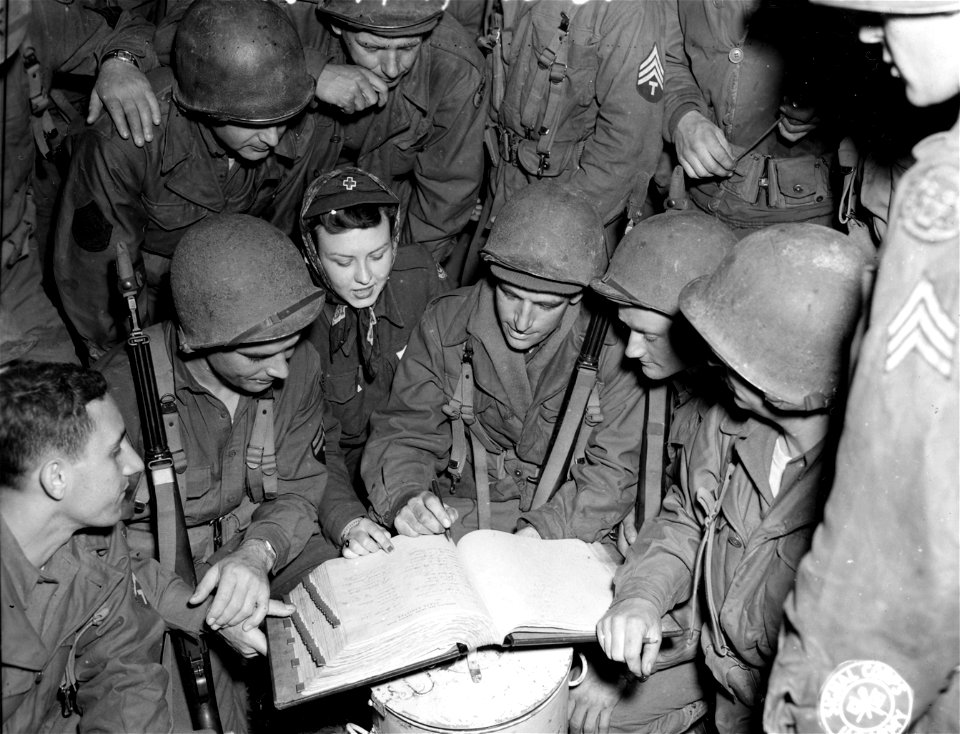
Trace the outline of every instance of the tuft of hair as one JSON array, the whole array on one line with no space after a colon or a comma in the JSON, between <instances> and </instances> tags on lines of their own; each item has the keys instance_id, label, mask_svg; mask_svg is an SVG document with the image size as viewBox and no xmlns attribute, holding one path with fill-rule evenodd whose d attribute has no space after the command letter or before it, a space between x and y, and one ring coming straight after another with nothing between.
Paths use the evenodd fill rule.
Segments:
<instances>
[{"instance_id":1,"label":"tuft of hair","mask_svg":"<svg viewBox=\"0 0 960 734\"><path fill-rule=\"evenodd\" d=\"M309 223L311 231L315 231L319 226L331 234L337 234L356 229L368 229L376 227L385 219L389 224L392 236L393 223L398 207L373 204L358 204L347 208L334 210L311 218Z\"/></svg>"},{"instance_id":2,"label":"tuft of hair","mask_svg":"<svg viewBox=\"0 0 960 734\"><path fill-rule=\"evenodd\" d=\"M0 486L16 487L22 477L40 457L51 451L63 452L70 459L82 453L95 426L86 409L87 404L107 395L107 384L101 373L72 364L13 361L0 370Z\"/></svg>"}]
</instances>

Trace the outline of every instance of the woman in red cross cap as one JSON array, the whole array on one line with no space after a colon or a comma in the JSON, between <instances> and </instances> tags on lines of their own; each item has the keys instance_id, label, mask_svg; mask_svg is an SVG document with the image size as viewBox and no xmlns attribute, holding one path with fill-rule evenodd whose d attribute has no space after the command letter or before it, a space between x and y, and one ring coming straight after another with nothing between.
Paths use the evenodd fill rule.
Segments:
<instances>
[{"instance_id":1,"label":"woman in red cross cap","mask_svg":"<svg viewBox=\"0 0 960 734\"><path fill-rule=\"evenodd\" d=\"M360 456L368 435L369 418L374 409L386 403L395 371L410 335L432 297L448 289L445 272L436 265L426 249L417 244L398 247L401 226L398 198L381 180L359 168L343 168L329 172L314 181L308 189L301 210L302 251L315 282L327 289L326 304L306 336L322 357L324 391L342 428L340 443L354 488L329 488L320 509L320 520L326 534L340 545L345 556L363 555L389 545L389 532L367 518L365 508L356 496L367 497L359 475Z\"/></svg>"}]
</instances>

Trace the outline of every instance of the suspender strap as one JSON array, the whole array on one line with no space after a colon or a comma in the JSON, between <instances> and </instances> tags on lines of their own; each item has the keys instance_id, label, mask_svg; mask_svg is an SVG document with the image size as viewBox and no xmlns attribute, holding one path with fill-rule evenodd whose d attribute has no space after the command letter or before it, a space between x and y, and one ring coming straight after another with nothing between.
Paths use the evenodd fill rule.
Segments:
<instances>
[{"instance_id":1,"label":"suspender strap","mask_svg":"<svg viewBox=\"0 0 960 734\"><path fill-rule=\"evenodd\" d=\"M491 511L487 452L477 432L471 428L470 433L470 440L472 451L479 529L489 529L491 525Z\"/></svg>"},{"instance_id":2,"label":"suspender strap","mask_svg":"<svg viewBox=\"0 0 960 734\"><path fill-rule=\"evenodd\" d=\"M583 419L583 424L578 433L572 457L573 462L580 464L585 462L585 450L593 428L603 422L603 415L600 402L600 391L603 386L601 382L596 381L593 386L589 395Z\"/></svg>"},{"instance_id":3,"label":"suspender strap","mask_svg":"<svg viewBox=\"0 0 960 734\"><path fill-rule=\"evenodd\" d=\"M650 387L647 392L645 424L641 452L641 491L637 493L642 497L642 517L637 517L637 527L641 527L641 522L656 516L659 511L662 500L665 451L669 420L670 389L665 381L657 386Z\"/></svg>"},{"instance_id":4,"label":"suspender strap","mask_svg":"<svg viewBox=\"0 0 960 734\"><path fill-rule=\"evenodd\" d=\"M473 348L469 341L465 344L461 362L461 367L457 385L452 398L442 409L445 414L451 418L452 439L451 452L448 464L447 470L455 482L461 478L468 451L466 437L465 426L473 424L475 420L473 396L473 369L472 364Z\"/></svg>"},{"instance_id":5,"label":"suspender strap","mask_svg":"<svg viewBox=\"0 0 960 734\"><path fill-rule=\"evenodd\" d=\"M246 453L247 479L252 501L258 503L276 498L278 491L277 467L274 428L274 399L271 391L257 401L254 423Z\"/></svg>"}]
</instances>

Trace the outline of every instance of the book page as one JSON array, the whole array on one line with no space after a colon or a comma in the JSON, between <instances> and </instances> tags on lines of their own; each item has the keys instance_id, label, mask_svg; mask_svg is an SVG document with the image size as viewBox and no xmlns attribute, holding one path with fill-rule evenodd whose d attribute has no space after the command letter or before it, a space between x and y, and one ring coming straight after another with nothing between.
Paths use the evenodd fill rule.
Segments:
<instances>
[{"instance_id":1,"label":"book page","mask_svg":"<svg viewBox=\"0 0 960 734\"><path fill-rule=\"evenodd\" d=\"M487 611L468 581L454 544L443 536L393 537L394 553L380 552L354 559L334 559L323 564L289 595L297 607L296 630L315 663L302 681L305 691L321 691L327 686L362 680L433 658L462 644L473 647L497 643Z\"/></svg>"},{"instance_id":2,"label":"book page","mask_svg":"<svg viewBox=\"0 0 960 734\"><path fill-rule=\"evenodd\" d=\"M460 554L471 583L485 604L502 640L510 633L526 629L594 633L596 624L612 603L615 563L603 552L577 539L549 540L529 538L492 530L479 530L468 533L459 542Z\"/></svg>"}]
</instances>

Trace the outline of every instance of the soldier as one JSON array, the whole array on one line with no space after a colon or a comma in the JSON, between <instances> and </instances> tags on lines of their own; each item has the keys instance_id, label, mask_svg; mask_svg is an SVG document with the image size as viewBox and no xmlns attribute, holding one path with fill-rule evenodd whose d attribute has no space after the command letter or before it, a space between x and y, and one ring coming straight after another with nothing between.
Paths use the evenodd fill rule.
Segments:
<instances>
[{"instance_id":1,"label":"soldier","mask_svg":"<svg viewBox=\"0 0 960 734\"><path fill-rule=\"evenodd\" d=\"M0 597L2 601L2 716L4 732L67 731L170 732L172 723L164 696L168 675L159 662L164 622L148 604L132 572L120 517L132 490L131 479L145 468L124 430L123 420L101 374L72 365L57 363L16 362L0 370L0 554Z\"/></svg>"},{"instance_id":2,"label":"soldier","mask_svg":"<svg viewBox=\"0 0 960 734\"><path fill-rule=\"evenodd\" d=\"M810 553L801 563L794 593L787 600L779 651L770 680L764 722L768 730L788 732L960 731L960 574L958 456L958 374L958 189L960 185L958 123L949 130L926 138L914 148L916 162L899 182L885 237L864 340L858 356L836 464L836 478ZM878 25L861 30L861 40L883 43L883 55L895 77L902 78L908 100L921 108L954 98L960 90L960 4L955 0L859 0L824 4L881 14L862 18Z\"/></svg>"},{"instance_id":3,"label":"soldier","mask_svg":"<svg viewBox=\"0 0 960 734\"><path fill-rule=\"evenodd\" d=\"M644 393L633 373L622 368L623 345L613 333L606 337L599 360L598 377L581 432L587 441L582 456L553 498L538 509L530 509L536 483L546 457L561 406L593 310L582 303L584 289L606 264L602 225L588 201L551 182L525 188L502 210L483 253L492 269L490 279L436 298L412 334L394 380L389 402L371 418L371 435L362 459L362 473L374 509L383 523L406 535L441 533L457 522L455 536L479 526L478 515L489 513L491 527L512 532L521 523L523 533L546 538L576 537L592 543L603 538L633 506L639 451L634 428L642 419ZM455 473L441 477L450 465Z\"/></svg>"},{"instance_id":4,"label":"soldier","mask_svg":"<svg viewBox=\"0 0 960 734\"><path fill-rule=\"evenodd\" d=\"M658 214L635 225L619 244L603 277L592 281L591 287L618 307L618 320L630 330L625 353L652 383L663 383L668 390L669 430L666 442L666 464L661 486L680 486L681 455L691 449L695 434L711 406L716 403L719 389L705 367L709 350L680 312L678 302L681 289L695 278L711 273L737 240L729 228L700 211ZM606 661L603 655L591 655L584 680L569 692L569 726L573 734L605 734L609 732L688 731L707 710L697 668L691 657L675 660L648 681L638 683L622 665ZM628 513L618 530L618 548L624 556L637 535L634 513ZM659 507L643 507L643 516L652 517Z\"/></svg>"},{"instance_id":5,"label":"soldier","mask_svg":"<svg viewBox=\"0 0 960 734\"><path fill-rule=\"evenodd\" d=\"M104 120L79 136L64 194L54 243L54 270L64 307L92 359L121 339L123 316L115 316L113 265L114 243L126 243L145 282L143 317L146 324L169 316L169 296L164 285L172 254L187 227L216 212L244 212L264 217L288 233L295 232L299 204L309 176L322 171L329 130L315 114L302 114L313 97L313 80L306 70L301 44L292 25L277 6L255 0L202 0L191 6L178 29L172 74L165 68L150 76L161 105L162 121L153 141L140 148L122 137Z\"/></svg>"},{"instance_id":6,"label":"soldier","mask_svg":"<svg viewBox=\"0 0 960 734\"><path fill-rule=\"evenodd\" d=\"M153 26L129 11L121 12L109 22L100 8L19 0L0 3L0 26L4 31L0 61L2 80L2 199L0 203L0 272L0 361L10 361L29 353L30 359L46 361L77 361L67 330L42 286L50 220L60 178L53 162L62 159L64 134L70 119L79 114L61 90L51 90L51 81L57 77L88 81L94 86L89 101L89 121L93 121L105 105L121 135L129 136L131 128L142 145L142 124L148 124L155 100L142 70L157 63L148 43Z\"/></svg>"},{"instance_id":7,"label":"soldier","mask_svg":"<svg viewBox=\"0 0 960 734\"><path fill-rule=\"evenodd\" d=\"M632 195L630 217L635 219L662 149L661 130L664 88L663 63L666 3L617 0L585 3L574 0L541 0L521 4L511 40L494 48L489 150L494 164L492 175L492 217L520 189L536 179L556 177L576 187L588 197L608 228L608 243L611 253L624 223L628 198Z\"/></svg>"},{"instance_id":8,"label":"soldier","mask_svg":"<svg viewBox=\"0 0 960 734\"><path fill-rule=\"evenodd\" d=\"M327 484L347 485L346 471L338 450L339 432L317 380L321 367L314 348L300 339L302 330L318 316L324 293L312 284L294 244L274 226L249 215L210 215L187 231L174 255L170 280L178 319L148 328L159 392L175 396L175 430L166 430L186 498L184 510L199 582L195 590L160 573L154 560L158 542L151 531L149 507L142 496L127 530L135 569L169 625L195 633L205 623L244 656L266 653L265 639L257 628L268 611L282 609L268 598L293 588L300 574L334 555L318 533L317 512ZM128 358L120 347L99 362L137 445L140 440L140 425ZM227 685L230 677L241 679L240 663L220 645L211 648L215 665L222 665L229 675L214 674L225 729L245 731L244 691Z\"/></svg>"},{"instance_id":9,"label":"soldier","mask_svg":"<svg viewBox=\"0 0 960 734\"><path fill-rule=\"evenodd\" d=\"M443 0L322 0L316 10L323 24L310 17L297 22L306 46L316 48L325 63L318 73L317 97L334 111L340 128L335 156L340 163L355 165L378 176L398 195L404 228L400 244L416 242L427 248L439 264L445 262L455 250L456 238L465 227L475 206L483 173L482 129L486 106L483 61L474 41L444 9Z\"/></svg>"},{"instance_id":10,"label":"soldier","mask_svg":"<svg viewBox=\"0 0 960 734\"><path fill-rule=\"evenodd\" d=\"M831 186L831 173L840 137L837 128L836 80L843 78L832 51L841 45L823 34L835 33L835 26L805 5L764 0L676 0L674 25L666 47L665 138L675 145L677 158L690 180L689 197L697 207L745 234L773 223L802 221L833 226L836 207Z\"/></svg>"},{"instance_id":11,"label":"soldier","mask_svg":"<svg viewBox=\"0 0 960 734\"><path fill-rule=\"evenodd\" d=\"M357 497L367 498L360 476L360 458L368 437L370 414L386 402L400 358L429 301L447 289L445 273L418 243L398 248L401 227L398 198L375 176L354 167L326 173L310 185L302 205L301 224L304 255L315 281L328 289L323 309L305 336L315 347L321 359L324 392L341 427L340 445L354 487L330 487L321 506L320 525L346 556L361 555L389 545L389 533L365 516L367 511Z\"/></svg>"},{"instance_id":12,"label":"soldier","mask_svg":"<svg viewBox=\"0 0 960 734\"><path fill-rule=\"evenodd\" d=\"M715 725L719 733L757 731L765 680L775 652L783 600L791 587L799 558L806 552L829 483L832 452L830 409L839 397L845 371L845 356L859 310L865 256L846 237L819 225L792 224L772 226L741 239L713 273L690 282L680 294L680 310L724 364L733 402L728 410L720 403L707 412L682 469L680 486L670 487L658 517L645 523L615 579L615 602L598 624L598 640L610 659L625 662L634 674L645 677L653 674L663 638L661 617L692 597L704 621L691 623L685 645L693 655L698 646L713 679Z\"/></svg>"}]
</instances>

